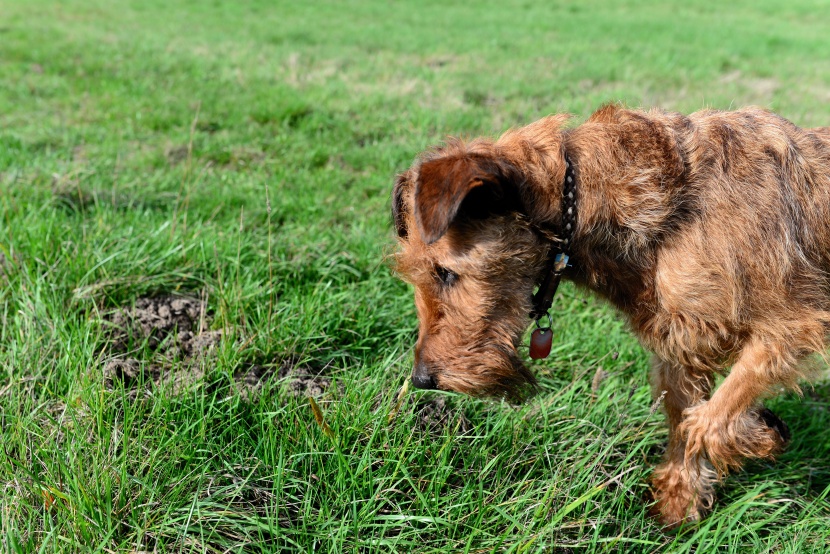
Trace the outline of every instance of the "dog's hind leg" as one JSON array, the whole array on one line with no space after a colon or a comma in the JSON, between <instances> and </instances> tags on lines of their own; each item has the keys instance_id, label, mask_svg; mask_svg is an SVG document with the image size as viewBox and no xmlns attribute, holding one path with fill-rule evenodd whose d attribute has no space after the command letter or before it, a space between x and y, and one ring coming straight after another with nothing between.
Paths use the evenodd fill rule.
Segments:
<instances>
[{"instance_id":1,"label":"dog's hind leg","mask_svg":"<svg viewBox=\"0 0 830 554\"><path fill-rule=\"evenodd\" d=\"M651 376L652 391L655 398L662 397L669 428L669 443L662 463L655 469L652 480L656 503L653 509L655 516L665 525L674 526L686 521L699 520L704 511L709 509L714 499L713 486L717 476L705 459L700 458L687 465L686 442L679 430L685 410L708 399L713 383L712 374L693 370L684 366L655 358Z\"/></svg>"}]
</instances>

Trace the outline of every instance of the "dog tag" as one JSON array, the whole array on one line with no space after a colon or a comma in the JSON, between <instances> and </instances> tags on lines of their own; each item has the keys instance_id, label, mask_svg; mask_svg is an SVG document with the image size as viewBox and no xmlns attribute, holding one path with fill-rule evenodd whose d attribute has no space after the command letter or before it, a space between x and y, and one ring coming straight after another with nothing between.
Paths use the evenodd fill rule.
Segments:
<instances>
[{"instance_id":1,"label":"dog tag","mask_svg":"<svg viewBox=\"0 0 830 554\"><path fill-rule=\"evenodd\" d=\"M537 328L532 332L530 342L530 357L533 359L545 359L550 353L552 345L553 331L549 328Z\"/></svg>"}]
</instances>

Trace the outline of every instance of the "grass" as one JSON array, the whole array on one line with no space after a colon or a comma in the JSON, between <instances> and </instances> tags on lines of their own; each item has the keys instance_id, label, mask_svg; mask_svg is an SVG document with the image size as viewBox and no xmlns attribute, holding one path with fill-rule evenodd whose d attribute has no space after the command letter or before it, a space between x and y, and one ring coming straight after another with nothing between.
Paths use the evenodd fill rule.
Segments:
<instances>
[{"instance_id":1,"label":"grass","mask_svg":"<svg viewBox=\"0 0 830 554\"><path fill-rule=\"evenodd\" d=\"M793 430L795 441L777 464L754 463L722 484L714 513L698 527L666 535L647 516L647 480L666 437L662 415L652 407L646 380L647 357L611 310L567 286L558 299L554 356L534 366L542 393L521 408L438 393L398 392L408 373L416 325L411 292L390 273L386 259L394 243L388 215L392 179L419 151L449 135L493 135L551 112L570 111L577 121L607 100L686 111L761 103L805 127L830 123L830 62L826 56L828 16L821 1L728 3L582 0L578 2L391 3L363 1L310 3L9 0L0 9L0 493L0 545L9 552L307 552L826 552L830 543L829 382L768 402ZM215 354L199 362L203 377L183 391L163 384L106 380L108 311L168 292L206 299L210 328L227 332ZM257 394L239 394L238 373L256 365L277 371L292 366L323 372L331 384L314 402L291 392L288 377L263 380ZM129 353L145 365L159 358L146 340Z\"/></svg>"}]
</instances>

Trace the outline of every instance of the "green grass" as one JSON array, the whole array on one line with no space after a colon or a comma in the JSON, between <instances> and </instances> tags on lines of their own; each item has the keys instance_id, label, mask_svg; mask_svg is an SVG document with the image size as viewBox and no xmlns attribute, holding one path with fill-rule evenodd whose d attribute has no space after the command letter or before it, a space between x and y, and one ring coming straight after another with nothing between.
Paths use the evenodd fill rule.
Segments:
<instances>
[{"instance_id":1,"label":"green grass","mask_svg":"<svg viewBox=\"0 0 830 554\"><path fill-rule=\"evenodd\" d=\"M557 300L555 355L533 367L542 384L540 395L521 407L434 393L407 393L395 418L396 393L407 377L417 325L410 291L389 272L387 257L394 243L389 218L390 183L418 152L448 135L494 135L552 112L569 111L580 121L605 100L680 110L762 104L804 126L830 124L830 59L827 55L828 10L820 1L665 2L588 0L547 2L167 2L6 0L0 7L0 315L0 541L2 551L316 552L826 552L830 543L830 385L824 379L802 399L790 394L768 402L793 430L795 441L777 464L754 463L722 484L715 512L700 527L666 535L647 517L647 480L666 436L661 413L652 410L646 378L648 358L609 309L567 287ZM107 385L102 368L108 356L102 313L163 292L207 298L211 328L230 330L215 356L203 362L204 378L184 392L161 386L135 398L135 384ZM251 398L237 393L233 375L254 363L274 368L289 362L322 370L337 383L317 400L328 434L306 398L290 394L285 380L271 379ZM447 424L430 431L419 426L418 402L434 406L440 397L449 405ZM149 364L155 354L141 346L134 355ZM593 391L598 367L610 374Z\"/></svg>"}]
</instances>

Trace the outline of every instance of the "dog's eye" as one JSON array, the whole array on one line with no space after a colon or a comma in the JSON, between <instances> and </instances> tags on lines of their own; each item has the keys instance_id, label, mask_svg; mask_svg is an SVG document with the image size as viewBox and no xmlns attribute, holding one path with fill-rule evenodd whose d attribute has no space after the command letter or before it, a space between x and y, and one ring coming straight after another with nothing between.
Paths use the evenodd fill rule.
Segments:
<instances>
[{"instance_id":1,"label":"dog's eye","mask_svg":"<svg viewBox=\"0 0 830 554\"><path fill-rule=\"evenodd\" d=\"M452 271L448 269L441 266L435 265L435 274L438 281L444 286L450 286L454 284L458 279L458 275Z\"/></svg>"}]
</instances>

